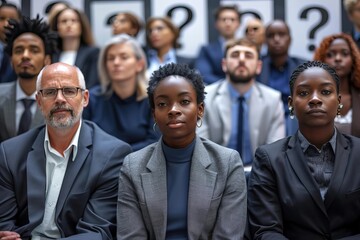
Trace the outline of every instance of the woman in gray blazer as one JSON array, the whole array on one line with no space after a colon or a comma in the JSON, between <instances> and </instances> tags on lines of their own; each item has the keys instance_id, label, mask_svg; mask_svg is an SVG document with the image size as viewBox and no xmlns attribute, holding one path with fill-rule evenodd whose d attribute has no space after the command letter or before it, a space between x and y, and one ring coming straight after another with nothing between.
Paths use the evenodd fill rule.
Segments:
<instances>
[{"instance_id":1,"label":"woman in gray blazer","mask_svg":"<svg viewBox=\"0 0 360 240\"><path fill-rule=\"evenodd\" d=\"M241 159L237 152L196 136L196 128L201 126L201 119L204 113L204 86L201 76L186 65L170 63L156 70L150 80L148 90L149 99L155 121L154 130L160 132L162 136L159 141L127 156L120 172L117 214L117 239L242 239L246 222L246 183Z\"/></svg>"}]
</instances>

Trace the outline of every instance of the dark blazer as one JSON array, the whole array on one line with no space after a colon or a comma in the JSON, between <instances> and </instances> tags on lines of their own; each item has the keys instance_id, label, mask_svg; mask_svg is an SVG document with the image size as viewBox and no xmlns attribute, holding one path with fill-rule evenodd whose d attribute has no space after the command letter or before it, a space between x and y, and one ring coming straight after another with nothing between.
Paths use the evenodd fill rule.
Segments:
<instances>
[{"instance_id":1,"label":"dark blazer","mask_svg":"<svg viewBox=\"0 0 360 240\"><path fill-rule=\"evenodd\" d=\"M118 175L123 159L130 151L130 146L123 142L107 134L93 123L84 120L80 131L77 155L75 161L69 161L58 199L55 215L56 223L60 231L62 238L78 240L101 239L113 239L115 235L116 223L116 204L118 185ZM29 239L33 229L41 223L44 213L46 181L46 160L44 148L45 126L41 126L4 142L0 146L0 230L16 231L20 234L22 239Z\"/></svg>"},{"instance_id":2,"label":"dark blazer","mask_svg":"<svg viewBox=\"0 0 360 240\"><path fill-rule=\"evenodd\" d=\"M89 89L94 86L98 84L99 84L98 70L97 66L99 54L99 48L91 46L89 46L81 45L78 50L76 58L75 63L74 65L78 67L82 72L84 76L86 84L86 87ZM60 52L59 52L52 55L52 63L58 62L60 57Z\"/></svg>"},{"instance_id":3,"label":"dark blazer","mask_svg":"<svg viewBox=\"0 0 360 240\"><path fill-rule=\"evenodd\" d=\"M0 86L0 142L17 135L16 116L16 81L6 83L1 83ZM44 123L44 119L42 114L38 106L31 123L31 129Z\"/></svg>"},{"instance_id":4,"label":"dark blazer","mask_svg":"<svg viewBox=\"0 0 360 240\"><path fill-rule=\"evenodd\" d=\"M318 186L311 174L302 151L297 134L283 139L271 144L259 147L256 152L248 187L248 207L250 231L254 239L346 239L360 239L360 176L359 171L360 139L337 132L334 171L324 201L322 200Z\"/></svg>"},{"instance_id":5,"label":"dark blazer","mask_svg":"<svg viewBox=\"0 0 360 240\"><path fill-rule=\"evenodd\" d=\"M241 240L245 229L246 219L246 185L243 167L239 154L235 151L216 144L206 139L197 137L191 161L188 203L188 239L232 239ZM120 173L117 224L117 239L165 239L167 222L167 192L166 161L162 149L161 140L127 156Z\"/></svg>"},{"instance_id":6,"label":"dark blazer","mask_svg":"<svg viewBox=\"0 0 360 240\"><path fill-rule=\"evenodd\" d=\"M360 137L360 120L359 122L360 116L360 89L356 88L352 86L351 89L352 108L352 116L351 131L351 135L358 137Z\"/></svg>"},{"instance_id":7,"label":"dark blazer","mask_svg":"<svg viewBox=\"0 0 360 240\"><path fill-rule=\"evenodd\" d=\"M225 74L222 69L222 60L224 55L221 44L219 40L211 43L207 45L201 47L200 51L197 58L195 62L195 67L201 74L205 83L210 84L219 80L225 78Z\"/></svg>"},{"instance_id":8,"label":"dark blazer","mask_svg":"<svg viewBox=\"0 0 360 240\"><path fill-rule=\"evenodd\" d=\"M3 52L3 56L2 60L0 64L0 83L9 82L15 81L17 78L17 76L13 69L11 65L10 56L5 52Z\"/></svg>"}]
</instances>

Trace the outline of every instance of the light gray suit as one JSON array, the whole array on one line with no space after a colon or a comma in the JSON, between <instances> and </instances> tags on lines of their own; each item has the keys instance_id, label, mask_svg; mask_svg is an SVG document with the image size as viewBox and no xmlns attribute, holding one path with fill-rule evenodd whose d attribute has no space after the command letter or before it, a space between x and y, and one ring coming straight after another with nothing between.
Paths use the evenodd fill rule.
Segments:
<instances>
[{"instance_id":1,"label":"light gray suit","mask_svg":"<svg viewBox=\"0 0 360 240\"><path fill-rule=\"evenodd\" d=\"M17 132L16 119L16 81L12 82L0 84L0 142L12 137L16 136ZM30 128L40 125L44 123L44 119L40 110L37 108L35 115L33 117Z\"/></svg>"},{"instance_id":2,"label":"light gray suit","mask_svg":"<svg viewBox=\"0 0 360 240\"><path fill-rule=\"evenodd\" d=\"M246 183L242 164L239 154L235 151L216 144L208 140L197 137L191 163L187 219L188 223L188 239L243 239L246 222ZM127 156L120 173L117 215L117 239L165 239L167 222L167 194L166 161L162 149L161 140Z\"/></svg>"},{"instance_id":3,"label":"light gray suit","mask_svg":"<svg viewBox=\"0 0 360 240\"><path fill-rule=\"evenodd\" d=\"M281 138L285 137L285 125L283 105L280 92L272 89L260 83L255 82L252 88L250 99L248 103L249 107L249 123L251 144L253 154L255 154L255 149L261 145L270 143ZM198 134L202 137L207 138L223 146L228 146L229 141L232 129L231 116L231 102L229 90L229 82L225 80L222 80L208 86L204 89L207 93L205 100L205 112L203 120L203 124L198 130Z\"/></svg>"}]
</instances>

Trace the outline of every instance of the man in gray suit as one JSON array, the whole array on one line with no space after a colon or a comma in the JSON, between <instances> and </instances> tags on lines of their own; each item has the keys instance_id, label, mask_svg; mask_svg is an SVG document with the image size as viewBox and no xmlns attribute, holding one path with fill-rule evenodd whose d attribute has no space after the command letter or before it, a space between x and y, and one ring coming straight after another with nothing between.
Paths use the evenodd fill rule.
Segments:
<instances>
[{"instance_id":1,"label":"man in gray suit","mask_svg":"<svg viewBox=\"0 0 360 240\"><path fill-rule=\"evenodd\" d=\"M12 30L7 32L7 39L8 43L5 49L11 58L12 65L17 76L17 80L9 83L4 83L0 84L0 142L24 132L30 128L43 123L43 119L40 112L37 108L35 103L35 93L36 79L40 71L45 65L50 64L51 56L55 49L55 35L50 33L48 25L39 19L31 19L24 17L20 22L12 21Z\"/></svg>"},{"instance_id":2,"label":"man in gray suit","mask_svg":"<svg viewBox=\"0 0 360 240\"><path fill-rule=\"evenodd\" d=\"M132 151L129 145L107 134L96 125L91 122L81 120L83 108L87 106L89 99L89 93L86 87L83 75L77 67L68 65L64 63L56 63L45 67L39 75L36 85L37 92L36 97L37 103L46 121L46 125L31 129L23 134L7 140L0 144L0 238L42 240L47 239L106 240L115 238L116 220L116 205L118 185L117 181L120 168L124 157Z\"/></svg>"},{"instance_id":3,"label":"man in gray suit","mask_svg":"<svg viewBox=\"0 0 360 240\"><path fill-rule=\"evenodd\" d=\"M222 63L222 67L226 75L226 79L207 86L205 90L207 94L205 101L205 114L203 120L203 126L198 129L199 135L209 139L221 145L238 150L243 161L246 170L250 170L254 154L257 147L264 144L270 143L285 136L285 128L284 115L280 92L279 92L255 81L256 75L260 73L261 69L261 63L256 44L247 39L239 39L231 41L226 45L225 56Z\"/></svg>"}]
</instances>

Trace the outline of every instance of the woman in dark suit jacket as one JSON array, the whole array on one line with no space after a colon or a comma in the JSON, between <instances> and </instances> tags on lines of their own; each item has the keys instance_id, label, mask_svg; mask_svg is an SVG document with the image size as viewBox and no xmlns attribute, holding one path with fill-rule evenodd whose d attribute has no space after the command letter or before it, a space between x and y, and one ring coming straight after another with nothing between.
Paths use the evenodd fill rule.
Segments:
<instances>
[{"instance_id":1,"label":"woman in dark suit jacket","mask_svg":"<svg viewBox=\"0 0 360 240\"><path fill-rule=\"evenodd\" d=\"M339 78L334 69L326 64L314 61L302 64L295 69L290 80L290 93L289 102L290 114L295 114L299 123L299 131L294 135L283 139L271 144L258 147L249 180L248 201L249 225L252 239L360 239L360 176L359 171L360 139L342 133L335 128L334 119L340 113L342 106L339 91Z\"/></svg>"},{"instance_id":2,"label":"woman in dark suit jacket","mask_svg":"<svg viewBox=\"0 0 360 240\"><path fill-rule=\"evenodd\" d=\"M162 133L162 137L158 142L127 156L120 173L117 215L117 239L242 239L246 221L246 189L244 172L240 157L237 152L196 136L196 126L201 127L201 119L204 113L204 85L200 75L186 65L170 63L155 71L149 83L148 91L149 99L156 125L154 129Z\"/></svg>"},{"instance_id":3,"label":"woman in dark suit jacket","mask_svg":"<svg viewBox=\"0 0 360 240\"><path fill-rule=\"evenodd\" d=\"M50 25L53 31L57 32L59 36L58 44L58 48L60 51L52 56L52 62L62 62L77 66L83 72L85 79L87 88L90 88L98 84L98 77L97 64L99 52L99 48L95 47L89 21L85 14L76 9L68 7L58 12L51 20Z\"/></svg>"},{"instance_id":4,"label":"woman in dark suit jacket","mask_svg":"<svg viewBox=\"0 0 360 240\"><path fill-rule=\"evenodd\" d=\"M341 109L340 114L335 120L335 125L339 130L340 132L353 135L353 136L360 137L360 80L360 53L356 44L350 35L343 33L339 33L328 36L324 38L315 52L314 59L326 63L335 68L340 80L340 92L342 99L343 108Z\"/></svg>"}]
</instances>

